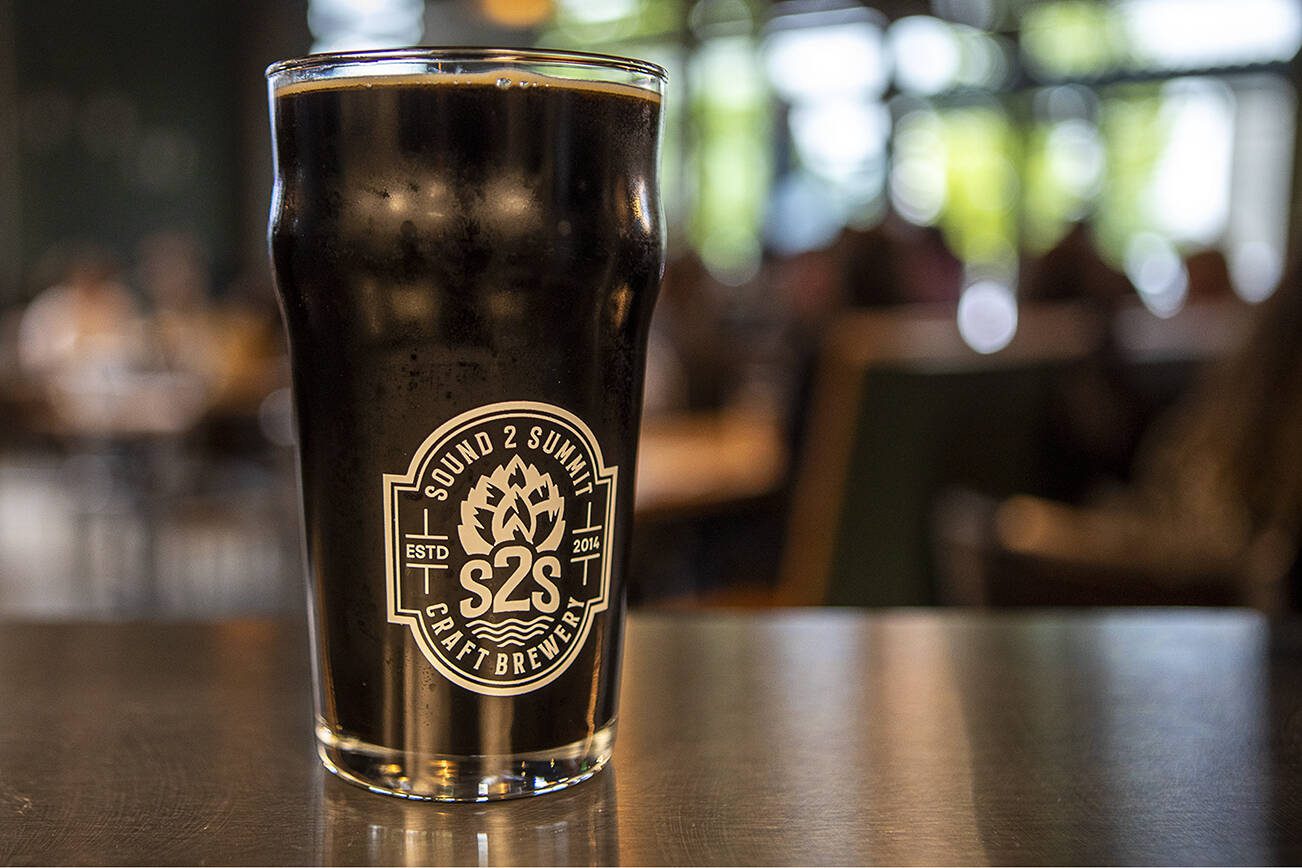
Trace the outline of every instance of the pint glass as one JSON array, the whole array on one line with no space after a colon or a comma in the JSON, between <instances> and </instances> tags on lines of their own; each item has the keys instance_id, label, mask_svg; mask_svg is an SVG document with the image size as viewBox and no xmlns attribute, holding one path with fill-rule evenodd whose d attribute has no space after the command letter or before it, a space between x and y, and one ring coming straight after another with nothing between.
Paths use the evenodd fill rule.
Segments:
<instances>
[{"instance_id":1,"label":"pint glass","mask_svg":"<svg viewBox=\"0 0 1302 868\"><path fill-rule=\"evenodd\" d=\"M308 576L319 755L330 772L375 791L428 800L487 800L547 792L585 779L609 760L615 731L624 592L647 328L664 262L656 167L664 71L651 63L578 53L416 49L314 56L275 64L268 70L276 180L268 228L274 271L291 353Z\"/></svg>"}]
</instances>

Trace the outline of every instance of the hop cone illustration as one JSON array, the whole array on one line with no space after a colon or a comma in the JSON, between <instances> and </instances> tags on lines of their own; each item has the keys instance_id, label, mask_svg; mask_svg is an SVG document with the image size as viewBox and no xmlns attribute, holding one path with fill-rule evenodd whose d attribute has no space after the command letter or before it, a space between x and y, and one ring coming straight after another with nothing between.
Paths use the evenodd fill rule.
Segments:
<instances>
[{"instance_id":1,"label":"hop cone illustration","mask_svg":"<svg viewBox=\"0 0 1302 868\"><path fill-rule=\"evenodd\" d=\"M553 551L559 546L565 525L563 517L564 500L549 474L540 473L532 464L526 464L517 454L505 465L482 477L472 488L461 505L461 521L458 528L458 535L463 548L468 555L488 555L496 544L519 543L529 545L537 552Z\"/></svg>"}]
</instances>

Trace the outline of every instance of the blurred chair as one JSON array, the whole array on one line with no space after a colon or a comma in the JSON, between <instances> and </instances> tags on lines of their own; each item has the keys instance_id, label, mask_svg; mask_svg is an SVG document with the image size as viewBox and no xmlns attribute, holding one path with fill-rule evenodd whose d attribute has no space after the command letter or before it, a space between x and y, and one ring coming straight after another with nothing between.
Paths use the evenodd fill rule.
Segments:
<instances>
[{"instance_id":1,"label":"blurred chair","mask_svg":"<svg viewBox=\"0 0 1302 868\"><path fill-rule=\"evenodd\" d=\"M956 490L941 500L937 520L939 570L944 602L958 605L999 606L1203 605L1208 606L1249 606L1270 612L1279 612L1287 605L1284 581L1296 555L1295 533L1274 525L1256 529L1190 521L1154 513L1149 507L1123 498L1079 507L1025 494L998 500Z\"/></svg>"},{"instance_id":2,"label":"blurred chair","mask_svg":"<svg viewBox=\"0 0 1302 868\"><path fill-rule=\"evenodd\" d=\"M1211 366L1197 387L1152 431L1138 457L1134 484L1079 507L1023 494L1003 500L960 493L950 497L941 511L941 549L952 602L999 605L1110 604L1168 604L1246 605L1276 613L1298 603L1287 580L1297 574L1299 530L1302 526L1302 341L1302 274L1295 272L1269 301L1259 307L1233 353ZM1142 330L1131 329L1131 340L1142 338ZM1224 339L1236 331L1230 327L1219 334Z\"/></svg>"},{"instance_id":3,"label":"blurred chair","mask_svg":"<svg viewBox=\"0 0 1302 868\"><path fill-rule=\"evenodd\" d=\"M1071 364L1084 358L1099 341L1100 321L1081 305L1044 304L1022 307L1017 332L1008 347L987 356L973 351L960 336L952 308L908 308L848 314L833 324L825 340L795 492L779 587L773 599L777 604L918 605L937 601L930 551L932 504L949 485L963 484L982 491L1010 493L1031 488L1051 470L1052 456L1045 446L1057 378Z\"/></svg>"}]
</instances>

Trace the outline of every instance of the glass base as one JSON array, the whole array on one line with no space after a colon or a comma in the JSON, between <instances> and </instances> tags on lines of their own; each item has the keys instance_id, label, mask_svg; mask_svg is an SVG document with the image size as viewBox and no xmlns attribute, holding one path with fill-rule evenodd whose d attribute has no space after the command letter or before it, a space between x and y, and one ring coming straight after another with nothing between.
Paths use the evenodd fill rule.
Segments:
<instances>
[{"instance_id":1,"label":"glass base","mask_svg":"<svg viewBox=\"0 0 1302 868\"><path fill-rule=\"evenodd\" d=\"M550 750L506 755L459 756L418 753L388 748L334 734L326 725L317 725L318 754L325 768L343 780L376 793L414 800L462 802L481 802L517 798L557 791L588 779L603 768L611 756L615 731L614 721L588 738Z\"/></svg>"}]
</instances>

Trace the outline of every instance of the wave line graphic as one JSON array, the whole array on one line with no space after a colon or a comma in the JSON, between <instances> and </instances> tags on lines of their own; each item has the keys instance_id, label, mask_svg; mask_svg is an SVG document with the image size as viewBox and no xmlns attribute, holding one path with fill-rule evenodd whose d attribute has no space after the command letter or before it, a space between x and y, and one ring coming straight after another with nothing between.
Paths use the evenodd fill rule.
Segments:
<instances>
[{"instance_id":1,"label":"wave line graphic","mask_svg":"<svg viewBox=\"0 0 1302 868\"><path fill-rule=\"evenodd\" d=\"M545 634L542 632L527 634L518 634L514 633L502 634L489 634L478 631L471 632L482 639L491 639L494 641L501 641L510 638L526 641L533 639Z\"/></svg>"},{"instance_id":2,"label":"wave line graphic","mask_svg":"<svg viewBox=\"0 0 1302 868\"><path fill-rule=\"evenodd\" d=\"M532 642L539 636L481 636L475 633L475 638L479 639L481 643L491 639L494 644L503 644L511 642L521 643Z\"/></svg>"},{"instance_id":3,"label":"wave line graphic","mask_svg":"<svg viewBox=\"0 0 1302 868\"><path fill-rule=\"evenodd\" d=\"M523 645L538 637L517 636L495 637L487 637L475 634L481 641L490 640L495 644L504 645L516 644L514 645Z\"/></svg>"},{"instance_id":4,"label":"wave line graphic","mask_svg":"<svg viewBox=\"0 0 1302 868\"><path fill-rule=\"evenodd\" d=\"M498 621L492 621L485 619L480 619L467 622L469 627L485 627L493 629L508 625L514 625L526 628L536 626L551 620L552 616L547 614L543 614L528 620L517 618L509 618Z\"/></svg>"},{"instance_id":5,"label":"wave line graphic","mask_svg":"<svg viewBox=\"0 0 1302 868\"><path fill-rule=\"evenodd\" d=\"M520 638L531 638L534 636L543 634L547 631L542 628L531 631L518 631L514 630L498 631L490 631L482 629L471 629L477 635L488 636L496 638L504 638L508 636L512 636Z\"/></svg>"},{"instance_id":6,"label":"wave line graphic","mask_svg":"<svg viewBox=\"0 0 1302 868\"><path fill-rule=\"evenodd\" d=\"M530 619L516 618L509 618L498 621L491 621L487 619L479 619L467 622L467 627L473 635L483 641L489 641L503 647L525 647L526 644L548 632L554 619L551 615L543 614Z\"/></svg>"},{"instance_id":7,"label":"wave line graphic","mask_svg":"<svg viewBox=\"0 0 1302 868\"><path fill-rule=\"evenodd\" d=\"M490 627L470 627L470 629L476 632L487 632L487 634L498 636L513 632L518 635L528 635L546 631L548 625L539 625L535 627L530 627L526 630L521 627L500 627L500 629L494 630Z\"/></svg>"}]
</instances>

